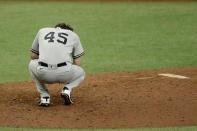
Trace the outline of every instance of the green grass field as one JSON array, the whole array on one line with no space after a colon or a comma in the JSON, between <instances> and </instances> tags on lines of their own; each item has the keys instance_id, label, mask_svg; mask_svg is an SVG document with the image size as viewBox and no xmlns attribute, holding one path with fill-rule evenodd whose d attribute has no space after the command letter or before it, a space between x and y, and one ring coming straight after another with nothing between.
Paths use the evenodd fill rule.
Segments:
<instances>
[{"instance_id":1,"label":"green grass field","mask_svg":"<svg viewBox=\"0 0 197 131\"><path fill-rule=\"evenodd\" d=\"M138 70L153 69L167 68L191 66L197 66L197 13L197 2L75 2L12 2L0 1L0 29L1 33L0 38L0 53L1 57L0 68L0 84L8 83L12 82L32 80L28 70L28 64L30 60L29 55L32 42L38 30L43 27L53 26L60 22L64 22L68 23L74 27L75 31L80 37L85 50L86 54L83 58L83 67L87 74L93 74L107 72L112 72ZM122 130L141 131L164 131L162 130L174 131L197 130L197 127L187 127L183 128L163 128L129 129L115 129L118 131ZM12 130L13 128L0 127L0 130ZM27 130L26 128L14 128L16 130ZM37 129L33 128L28 130L46 130L44 129ZM113 129L106 129L107 131Z\"/></svg>"},{"instance_id":2,"label":"green grass field","mask_svg":"<svg viewBox=\"0 0 197 131\"><path fill-rule=\"evenodd\" d=\"M173 127L157 128L132 128L118 129L114 128L110 129L104 128L98 129L94 128L90 128L76 129L65 129L57 128L59 129L51 128L22 128L6 127L0 127L0 131L2 128L2 131L14 131L12 130L17 131L196 131L197 127L192 127L193 126L189 127L175 127L171 128Z\"/></svg>"}]
</instances>

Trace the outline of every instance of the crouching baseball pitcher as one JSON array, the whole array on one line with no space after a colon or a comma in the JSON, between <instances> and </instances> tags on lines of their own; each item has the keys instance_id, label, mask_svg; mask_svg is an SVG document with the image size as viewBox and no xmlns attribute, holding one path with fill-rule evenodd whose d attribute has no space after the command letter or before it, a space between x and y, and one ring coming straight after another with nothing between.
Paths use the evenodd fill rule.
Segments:
<instances>
[{"instance_id":1,"label":"crouching baseball pitcher","mask_svg":"<svg viewBox=\"0 0 197 131\"><path fill-rule=\"evenodd\" d=\"M40 29L36 36L32 45L31 52L31 59L29 66L30 72L36 83L37 89L40 94L40 100L38 104L41 106L50 106L50 94L45 84L48 83L65 83L63 88L61 94L64 100L64 104L67 105L73 104L71 96L71 92L73 88L77 87L85 78L85 74L84 70L80 67L82 54L84 56L84 51L79 38L77 34L73 32L73 28L71 26L64 23L56 24L55 28L44 28Z\"/></svg>"}]
</instances>

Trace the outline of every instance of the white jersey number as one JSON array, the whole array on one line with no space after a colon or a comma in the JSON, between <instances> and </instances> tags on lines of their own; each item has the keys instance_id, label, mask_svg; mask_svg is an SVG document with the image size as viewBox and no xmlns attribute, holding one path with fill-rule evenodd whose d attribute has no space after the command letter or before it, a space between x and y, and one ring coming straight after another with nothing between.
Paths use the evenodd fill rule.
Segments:
<instances>
[{"instance_id":1,"label":"white jersey number","mask_svg":"<svg viewBox=\"0 0 197 131\"><path fill-rule=\"evenodd\" d=\"M58 33L58 37L57 42L60 43L61 43L65 45L67 42L67 38L68 34L64 33ZM45 35L44 39L47 40L49 41L47 42L54 42L54 38L56 38L54 36L55 32L49 32L49 33Z\"/></svg>"}]
</instances>

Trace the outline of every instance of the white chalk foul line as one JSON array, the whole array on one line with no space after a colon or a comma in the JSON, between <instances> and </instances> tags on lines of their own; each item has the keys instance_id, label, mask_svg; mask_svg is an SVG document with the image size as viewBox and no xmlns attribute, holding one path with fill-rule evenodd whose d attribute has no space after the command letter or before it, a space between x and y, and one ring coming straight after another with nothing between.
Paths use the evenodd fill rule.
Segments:
<instances>
[{"instance_id":1,"label":"white chalk foul line","mask_svg":"<svg viewBox=\"0 0 197 131\"><path fill-rule=\"evenodd\" d=\"M164 74L159 74L160 76L164 76L173 78L184 79L188 79L190 78L185 76L173 74L167 73L162 73Z\"/></svg>"}]
</instances>

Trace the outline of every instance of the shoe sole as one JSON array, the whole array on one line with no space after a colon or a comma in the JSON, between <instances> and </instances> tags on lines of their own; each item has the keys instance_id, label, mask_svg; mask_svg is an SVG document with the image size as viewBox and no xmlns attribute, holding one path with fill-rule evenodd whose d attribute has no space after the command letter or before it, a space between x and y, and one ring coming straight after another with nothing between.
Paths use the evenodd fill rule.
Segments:
<instances>
[{"instance_id":1,"label":"shoe sole","mask_svg":"<svg viewBox=\"0 0 197 131\"><path fill-rule=\"evenodd\" d=\"M40 103L39 106L46 107L47 107L51 104L41 103Z\"/></svg>"},{"instance_id":2,"label":"shoe sole","mask_svg":"<svg viewBox=\"0 0 197 131\"><path fill-rule=\"evenodd\" d=\"M64 100L64 104L66 105L70 105L74 103L72 102L67 94L62 94L61 92L61 96Z\"/></svg>"}]
</instances>

